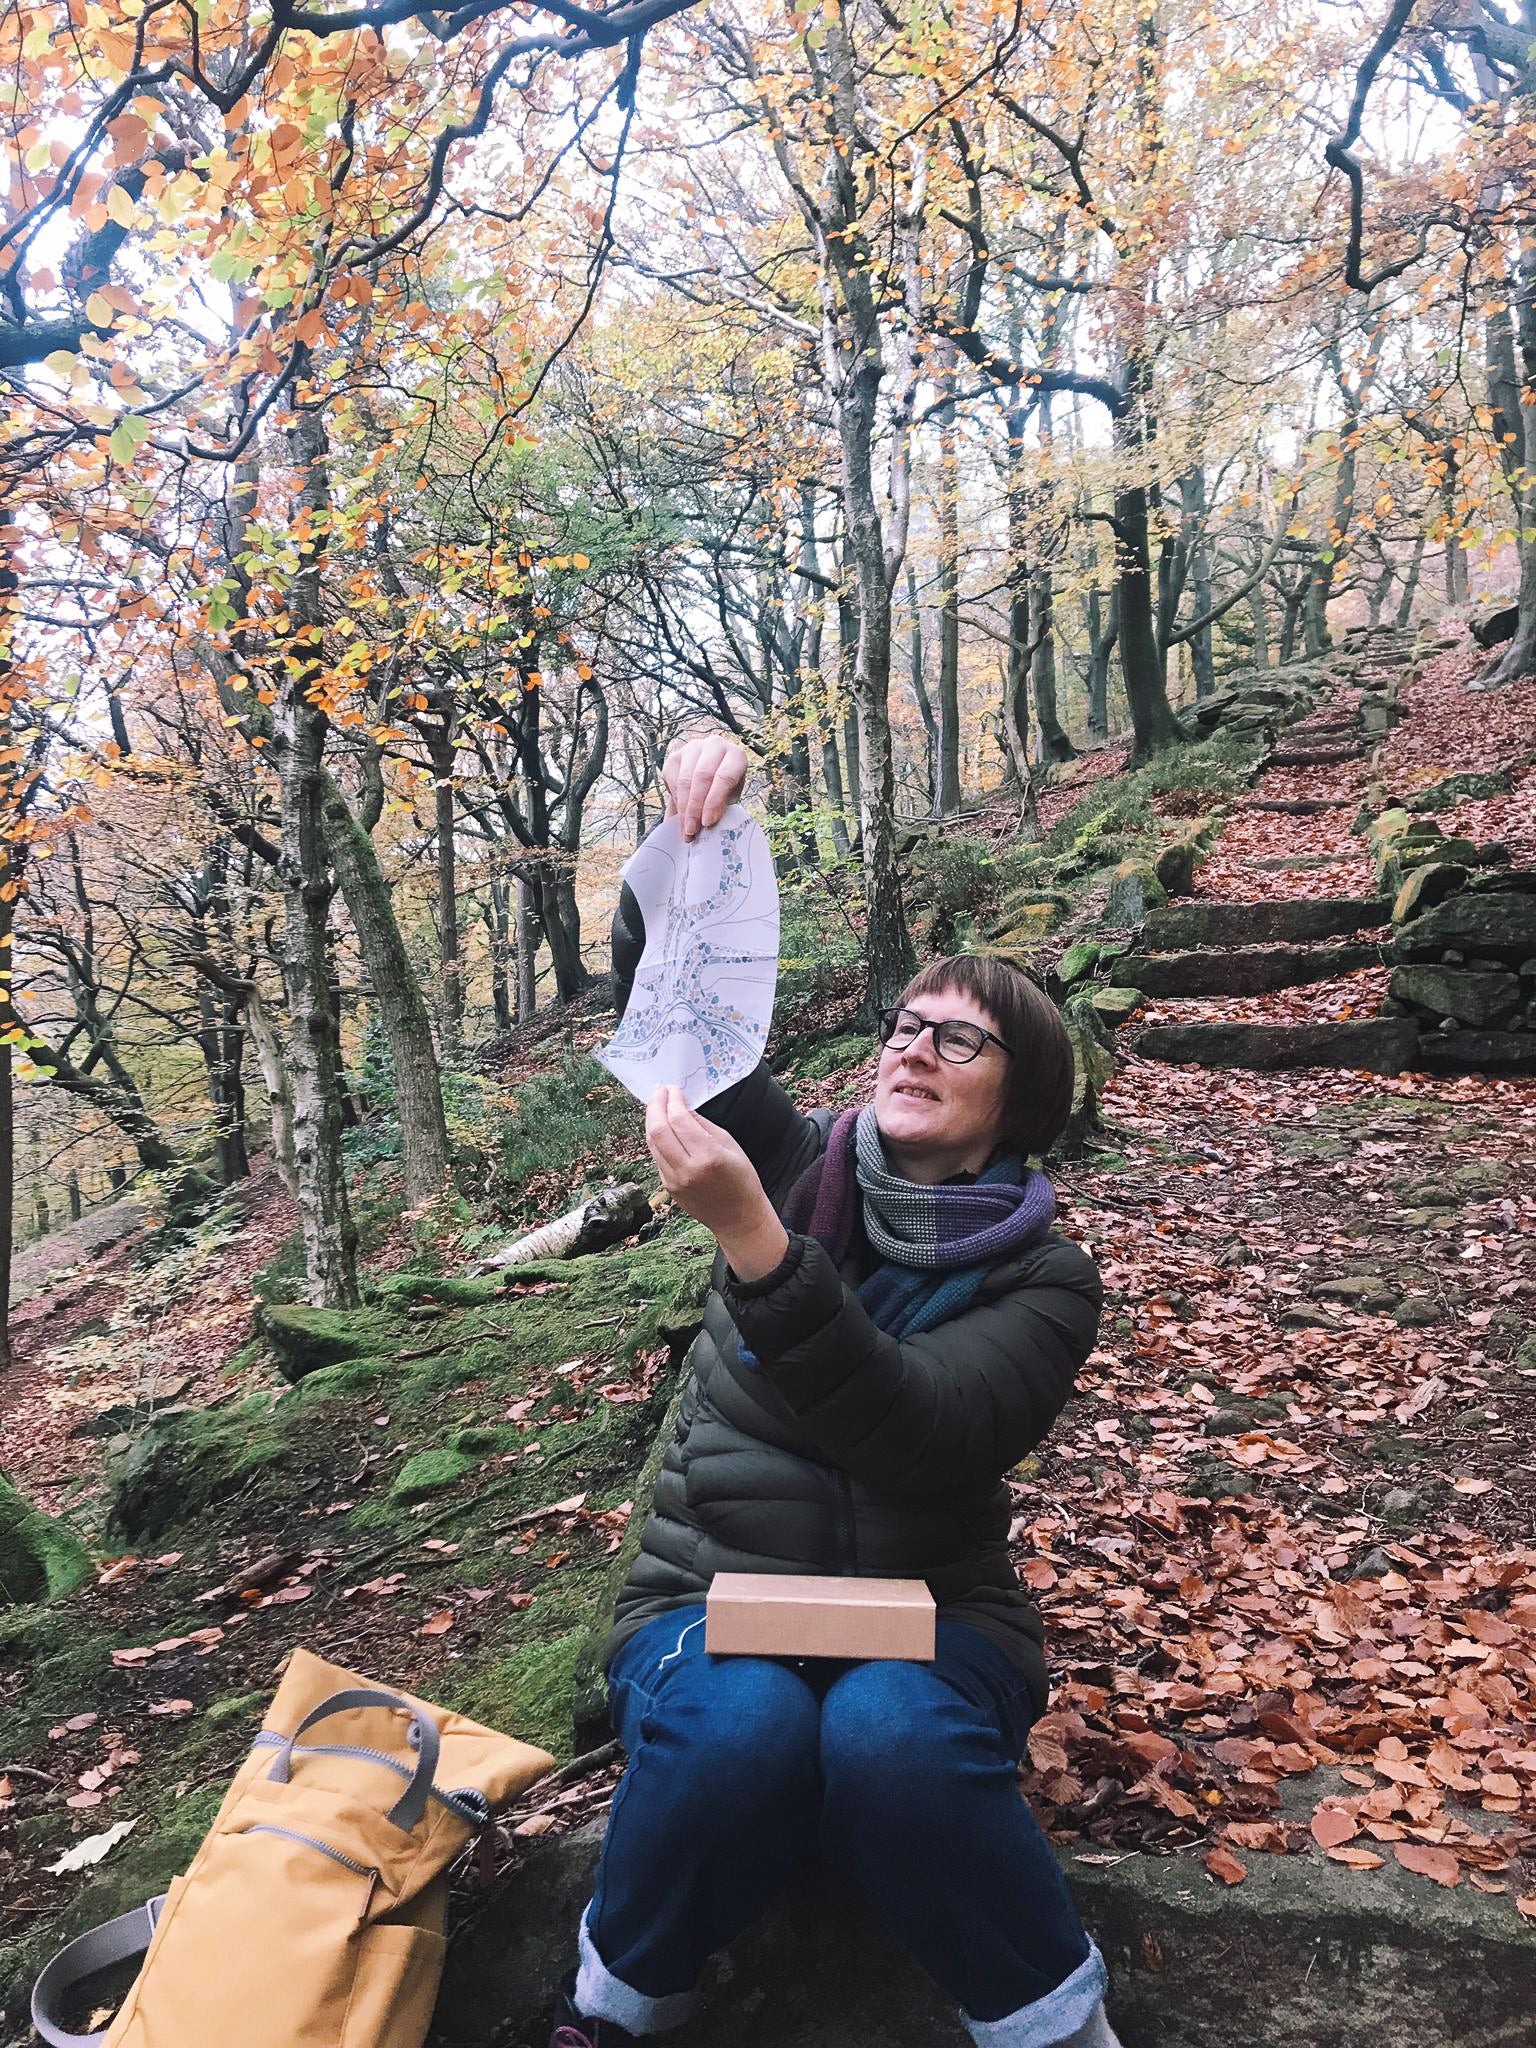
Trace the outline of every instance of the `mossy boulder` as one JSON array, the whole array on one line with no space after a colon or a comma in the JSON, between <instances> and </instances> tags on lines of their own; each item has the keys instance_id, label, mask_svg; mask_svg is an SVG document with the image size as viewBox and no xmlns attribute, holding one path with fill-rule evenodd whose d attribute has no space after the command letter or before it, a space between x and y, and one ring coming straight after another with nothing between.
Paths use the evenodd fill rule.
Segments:
<instances>
[{"instance_id":1,"label":"mossy boulder","mask_svg":"<svg viewBox=\"0 0 1536 2048\"><path fill-rule=\"evenodd\" d=\"M1428 963L1399 965L1392 970L1388 991L1394 1000L1437 1018L1447 1017L1473 1028L1498 1027L1511 1019L1520 1006L1522 995L1520 980L1514 972L1478 970Z\"/></svg>"},{"instance_id":2,"label":"mossy boulder","mask_svg":"<svg viewBox=\"0 0 1536 2048\"><path fill-rule=\"evenodd\" d=\"M1451 951L1473 956L1486 956L1515 965L1536 956L1536 894L1463 891L1419 914L1398 929L1399 957L1410 960L1433 959Z\"/></svg>"},{"instance_id":3,"label":"mossy boulder","mask_svg":"<svg viewBox=\"0 0 1536 2048\"><path fill-rule=\"evenodd\" d=\"M1103 922L1111 929L1140 925L1150 911L1167 902L1169 893L1152 865L1145 860L1130 858L1120 862L1111 872Z\"/></svg>"},{"instance_id":4,"label":"mossy boulder","mask_svg":"<svg viewBox=\"0 0 1536 2048\"><path fill-rule=\"evenodd\" d=\"M1391 913L1393 924L1402 924L1455 894L1468 880L1467 867L1459 862L1436 860L1416 866L1405 878L1394 899Z\"/></svg>"},{"instance_id":5,"label":"mossy boulder","mask_svg":"<svg viewBox=\"0 0 1536 2048\"><path fill-rule=\"evenodd\" d=\"M1069 988L1092 975L1098 967L1105 949L1095 940L1077 940L1070 945L1058 963L1056 973L1062 985Z\"/></svg>"},{"instance_id":6,"label":"mossy boulder","mask_svg":"<svg viewBox=\"0 0 1536 2048\"><path fill-rule=\"evenodd\" d=\"M1111 1029L1117 1028L1134 1016L1144 999L1141 989L1128 986L1115 986L1095 989L1091 997L1092 1008L1100 1021Z\"/></svg>"},{"instance_id":7,"label":"mossy boulder","mask_svg":"<svg viewBox=\"0 0 1536 2048\"><path fill-rule=\"evenodd\" d=\"M1408 808L1419 813L1433 813L1451 809L1466 801L1480 801L1509 794L1511 785L1507 770L1461 772L1441 779L1407 799Z\"/></svg>"},{"instance_id":8,"label":"mossy boulder","mask_svg":"<svg viewBox=\"0 0 1536 2048\"><path fill-rule=\"evenodd\" d=\"M295 1385L310 1374L336 1364L388 1351L398 1342L399 1324L382 1311L370 1309L339 1310L267 1303L259 1312L258 1327L273 1349L280 1372Z\"/></svg>"},{"instance_id":9,"label":"mossy boulder","mask_svg":"<svg viewBox=\"0 0 1536 2048\"><path fill-rule=\"evenodd\" d=\"M423 1499L452 1487L478 1469L480 1459L464 1449L441 1446L419 1452L409 1458L395 1478L390 1491L394 1499L408 1503Z\"/></svg>"},{"instance_id":10,"label":"mossy boulder","mask_svg":"<svg viewBox=\"0 0 1536 2048\"><path fill-rule=\"evenodd\" d=\"M283 1462L288 1448L273 1416L271 1397L256 1394L237 1409L175 1415L156 1420L131 1440L124 1452L109 1461L107 1470L112 1492L109 1531L130 1544L147 1539L212 1507L218 1500L239 1489L263 1469Z\"/></svg>"},{"instance_id":11,"label":"mossy boulder","mask_svg":"<svg viewBox=\"0 0 1536 2048\"><path fill-rule=\"evenodd\" d=\"M89 1553L79 1539L62 1523L40 1511L0 1475L0 1607L35 1603L65 1597L91 1575L93 1568Z\"/></svg>"},{"instance_id":12,"label":"mossy boulder","mask_svg":"<svg viewBox=\"0 0 1536 2048\"><path fill-rule=\"evenodd\" d=\"M1098 1015L1093 1000L1098 991L1081 990L1063 1005L1062 1018L1072 1045L1074 1061L1073 1095L1068 1122L1054 1150L1062 1156L1071 1157L1080 1152L1099 1124L1099 1099L1117 1069L1110 1031Z\"/></svg>"}]
</instances>

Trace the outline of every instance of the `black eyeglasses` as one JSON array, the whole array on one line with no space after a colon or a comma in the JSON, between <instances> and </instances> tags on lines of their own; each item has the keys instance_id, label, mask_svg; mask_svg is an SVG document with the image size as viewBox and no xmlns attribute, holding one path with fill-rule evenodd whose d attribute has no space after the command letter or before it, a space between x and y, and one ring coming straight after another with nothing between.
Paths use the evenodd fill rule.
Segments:
<instances>
[{"instance_id":1,"label":"black eyeglasses","mask_svg":"<svg viewBox=\"0 0 1536 2048\"><path fill-rule=\"evenodd\" d=\"M936 1051L947 1062L961 1064L974 1060L989 1041L1011 1056L1012 1050L995 1034L969 1021L953 1019L925 1019L911 1009L891 1008L879 1013L878 1034L882 1043L901 1051L913 1045L925 1030L931 1030Z\"/></svg>"}]
</instances>

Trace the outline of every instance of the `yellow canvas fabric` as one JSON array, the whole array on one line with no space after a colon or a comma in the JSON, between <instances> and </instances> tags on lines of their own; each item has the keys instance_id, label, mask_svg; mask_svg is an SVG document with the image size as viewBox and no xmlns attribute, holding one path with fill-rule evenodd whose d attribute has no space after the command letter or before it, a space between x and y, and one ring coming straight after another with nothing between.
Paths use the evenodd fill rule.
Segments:
<instances>
[{"instance_id":1,"label":"yellow canvas fabric","mask_svg":"<svg viewBox=\"0 0 1536 2048\"><path fill-rule=\"evenodd\" d=\"M292 1654L265 1725L266 1735L241 1767L190 1869L171 1885L139 1978L105 2036L105 2048L420 2048L443 1968L447 1865L475 1832L474 1820L429 1797L421 1820L406 1828L388 1817L418 1766L406 1707L349 1707L318 1720L300 1736L285 1783L275 1780L281 1745L332 1694L370 1686L370 1681L300 1649ZM492 1808L503 1806L553 1766L548 1754L427 1703L401 1694L436 1727L441 1744L434 1780L440 1792L478 1791ZM317 1753L340 1746L369 1748L393 1759L397 1768L366 1758Z\"/></svg>"}]
</instances>

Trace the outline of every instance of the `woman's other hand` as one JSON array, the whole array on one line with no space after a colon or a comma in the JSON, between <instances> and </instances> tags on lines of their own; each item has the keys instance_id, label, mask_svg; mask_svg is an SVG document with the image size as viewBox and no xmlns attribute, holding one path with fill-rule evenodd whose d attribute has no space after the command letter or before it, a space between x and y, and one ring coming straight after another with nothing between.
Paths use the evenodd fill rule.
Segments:
<instances>
[{"instance_id":1,"label":"woman's other hand","mask_svg":"<svg viewBox=\"0 0 1536 2048\"><path fill-rule=\"evenodd\" d=\"M728 807L740 798L749 768L748 755L739 744L722 733L676 739L669 748L662 770L668 813L677 815L685 842L694 839L701 829L716 825Z\"/></svg>"},{"instance_id":2,"label":"woman's other hand","mask_svg":"<svg viewBox=\"0 0 1536 2048\"><path fill-rule=\"evenodd\" d=\"M768 1199L755 1168L734 1138L687 1105L680 1087L659 1084L646 1105L646 1140L663 1185L680 1206L715 1235L732 1269L740 1279L753 1280L766 1276L781 1262L788 1247L788 1235Z\"/></svg>"}]
</instances>

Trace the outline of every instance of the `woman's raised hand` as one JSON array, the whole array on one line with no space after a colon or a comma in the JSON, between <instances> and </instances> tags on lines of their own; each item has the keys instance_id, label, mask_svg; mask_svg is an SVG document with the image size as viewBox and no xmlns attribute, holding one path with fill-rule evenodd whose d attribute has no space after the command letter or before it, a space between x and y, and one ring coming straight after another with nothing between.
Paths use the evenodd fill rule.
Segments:
<instances>
[{"instance_id":1,"label":"woman's raised hand","mask_svg":"<svg viewBox=\"0 0 1536 2048\"><path fill-rule=\"evenodd\" d=\"M730 1134L689 1107L679 1086L659 1083L646 1104L646 1140L663 1185L678 1205L715 1235L736 1275L747 1280L762 1278L781 1262L789 1240L746 1153Z\"/></svg>"},{"instance_id":2,"label":"woman's raised hand","mask_svg":"<svg viewBox=\"0 0 1536 2048\"><path fill-rule=\"evenodd\" d=\"M667 812L678 817L682 835L687 842L696 837L700 829L717 824L727 808L741 796L749 768L747 753L739 744L722 733L678 738L670 746L661 772L667 794Z\"/></svg>"}]
</instances>

